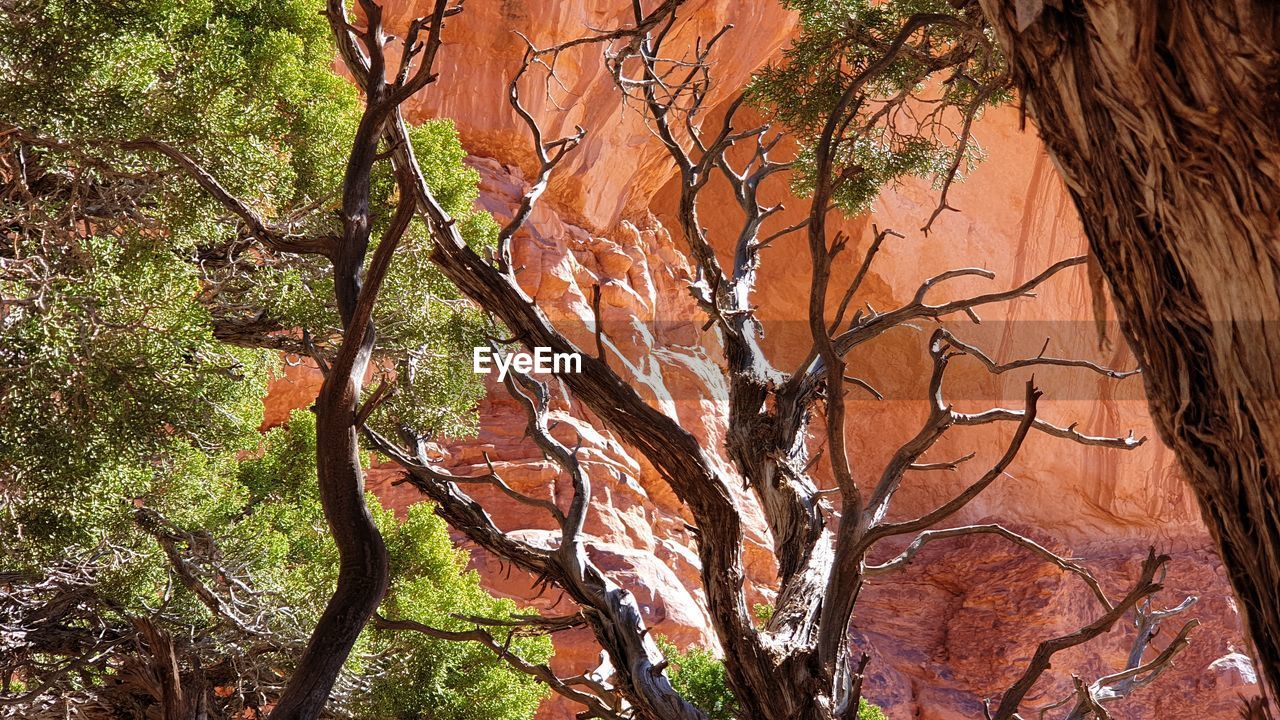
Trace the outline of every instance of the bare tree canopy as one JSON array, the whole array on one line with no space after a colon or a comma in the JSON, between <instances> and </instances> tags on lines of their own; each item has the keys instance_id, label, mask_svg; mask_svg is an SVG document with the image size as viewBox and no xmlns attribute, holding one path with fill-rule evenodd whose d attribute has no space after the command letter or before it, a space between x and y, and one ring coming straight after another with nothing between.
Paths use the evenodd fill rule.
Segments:
<instances>
[{"instance_id":1,"label":"bare tree canopy","mask_svg":"<svg viewBox=\"0 0 1280 720\"><path fill-rule=\"evenodd\" d=\"M696 546L699 578L735 716L744 720L854 720L861 717L869 657L851 632L863 588L920 560L929 544L979 536L1006 543L1086 589L1091 611L1078 628L1040 640L1012 683L991 690L982 707L986 720L1111 718L1110 707L1155 682L1175 661L1199 623L1181 617L1195 597L1161 605L1170 558L1152 547L1123 588L1106 587L1088 565L1002 523L962 521L982 493L1009 476L1030 436L1124 453L1144 445L1144 437L1099 434L1047 409L1033 374L1013 401L960 410L951 387L961 361L994 375L1052 369L1126 383L1139 371L1048 352L1000 358L964 334L991 306L1027 299L1056 278L1084 271L1087 257L1067 257L1011 280L972 266L920 277L898 307L872 309L863 286L895 228L853 238L832 218L861 211L884 183L916 174L939 180L937 205L920 232L929 233L970 156L970 128L984 107L1046 79L1072 89L1049 44L1084 21L1044 3L885 3L814 54L796 53L715 108L716 55L731 26L684 43L685 0L621 3L628 20L544 47L524 37L524 61L499 102L528 129L536 171L509 222L478 239L466 232L470 199L447 203L401 110L418 93L451 91L441 68L452 18L468 10L461 0L432 0L425 15L393 28L377 0L328 0L323 12L342 67L362 96L334 197L302 204L260 202L180 142L147 136L73 144L16 125L3 127L5 177L22 178L27 147L66 153L119 182L179 177L235 229L233 242L218 247L202 289L237 297L277 263L325 280L326 322L296 328L249 303L219 316L214 336L232 346L308 354L324 377L314 408L318 500L335 549L333 591L304 644L296 631L267 638L292 653L286 680L265 681L272 720L312 720L341 695L365 628L468 644L576 705L580 717L610 720L707 720L711 716L676 682L671 653L653 634L639 599L592 556L588 522L595 476L554 413L576 409L583 426L606 430L642 456L674 493ZM571 53L598 53L614 82L619 111L638 115L675 174L678 230L696 277L688 284L724 382L728 431L721 447L710 447L639 392L601 322L598 286L589 329L551 318L521 286L512 250L555 174L594 128L552 137L531 108L532 93L546 93L554 108L560 58ZM1190 295L1120 297L1131 337L1154 336L1176 309L1183 346L1141 356L1144 374L1172 445L1201 460L1197 489L1215 517L1256 637L1271 635L1275 514L1262 455L1237 450L1244 438L1265 450L1266 393L1230 395L1230 405L1202 414L1189 389L1201 387L1199 353L1242 351L1247 339L1208 342L1225 325ZM406 297L388 291L411 258L419 278L448 281L448 293L424 289L422 303L454 309L484 328L482 348L504 362L503 389L520 409L527 437L566 484L543 496L520 491L486 456L487 472L463 476L443 468L431 449L460 423L412 406L432 399L414 391L411 359L423 349L403 341ZM366 497L364 461L371 450L389 461L454 533L572 601L570 612L452 616L449 628L412 617L387 597L395 582L387 525ZM1089 174L1067 172L1103 268L1139 281L1170 277L1177 253L1130 255L1141 238L1165 237L1163 175L1135 190L1117 179L1089 191ZM858 432L874 433L849 419L848 394L883 395L858 370L861 355L887 333L914 332L923 370L918 427L873 471L859 457ZM202 537L139 504L135 520L162 550L174 578L236 638L268 634ZM0 574L0 583L17 588L0 607L3 631L64 642L44 608L74 606L97 591L89 564L72 559L44 578ZM168 719L206 714L209 676L180 669L173 633L141 621L129 638L155 657L143 682ZM802 361L788 364L768 351L758 307L760 267L781 262L807 280ZM1043 704L1035 693L1063 654L1119 629L1127 633L1124 665L1072 679L1070 692ZM1128 145L1159 123L1126 128L1074 122L1067 111L1049 136L1107 157L1115 176L1136 182L1144 154L1091 145L1095 130ZM743 517L748 505L766 518L776 572L772 607L759 614L748 601ZM585 627L600 647L600 665L561 672L519 639ZM940 471L965 477L964 488L919 513L904 511L900 493L910 477ZM550 520L554 530L536 536L499 523L473 487L486 487ZM939 444L972 428L1001 429L995 451L940 457ZM541 374L505 362L521 349L578 357L575 369ZM702 216L713 181L730 189L737 222L709 229ZM1211 195L1187 233L1205 238L1240 195ZM1090 119L1121 103L1090 87L1069 96ZM765 188L792 188L801 220L787 224ZM1253 238L1267 238L1257 214L1273 209L1260 194L1249 194ZM146 175L125 175L116 151L146 159ZM768 253L782 237L802 244L799 260ZM13 226L26 227L34 196L21 195ZM1017 44L1027 26L1048 36L1032 50ZM1225 466L1233 468L1231 492L1210 493ZM1143 222L1114 212L1118 199L1143 210ZM1192 175L1180 175L1170 193L1192 193ZM1206 115L1169 101L1169 116ZM59 683L66 669L29 665ZM1259 652L1270 669L1279 658L1259 640ZM1013 66L992 39L998 34L1012 50ZM126 192L117 211L132 210L137 197ZM796 103L768 109L789 92Z\"/></svg>"}]
</instances>

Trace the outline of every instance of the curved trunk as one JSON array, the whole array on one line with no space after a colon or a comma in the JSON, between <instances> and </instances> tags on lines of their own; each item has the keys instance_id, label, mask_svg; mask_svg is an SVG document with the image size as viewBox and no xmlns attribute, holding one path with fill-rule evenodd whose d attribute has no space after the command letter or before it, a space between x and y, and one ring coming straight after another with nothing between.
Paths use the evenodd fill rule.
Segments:
<instances>
[{"instance_id":1,"label":"curved trunk","mask_svg":"<svg viewBox=\"0 0 1280 720\"><path fill-rule=\"evenodd\" d=\"M285 691L270 715L271 720L311 720L318 717L327 703L334 684L360 633L381 602L388 586L389 570L387 550L364 501L364 488L356 426L354 422L359 385L349 375L338 377L332 374L326 378L317 400L317 463L321 501L340 556L337 586L320 619Z\"/></svg>"},{"instance_id":2,"label":"curved trunk","mask_svg":"<svg viewBox=\"0 0 1280 720\"><path fill-rule=\"evenodd\" d=\"M1272 691L1280 686L1280 490L1276 469L1280 464L1280 170L1280 6L1261 0L980 0L998 31L1018 85L1077 205L1094 254L1111 287L1125 335L1141 361L1152 415L1163 439L1179 456L1242 605L1260 669Z\"/></svg>"},{"instance_id":3,"label":"curved trunk","mask_svg":"<svg viewBox=\"0 0 1280 720\"><path fill-rule=\"evenodd\" d=\"M275 709L270 713L270 720L314 720L324 708L342 668L363 629L381 603L389 585L389 560L386 545L372 518L364 499L364 475L360 460L358 409L363 380L377 339L371 313L391 258L414 213L414 203L402 198L366 271L364 266L371 235L370 187L381 131L389 111L385 84L367 88L367 106L356 133L343 184L343 238L331 257L336 304L344 331L342 342L326 374L315 404L318 488L327 523L339 553L338 583ZM400 191L408 193L408 179L403 171L395 173Z\"/></svg>"}]
</instances>

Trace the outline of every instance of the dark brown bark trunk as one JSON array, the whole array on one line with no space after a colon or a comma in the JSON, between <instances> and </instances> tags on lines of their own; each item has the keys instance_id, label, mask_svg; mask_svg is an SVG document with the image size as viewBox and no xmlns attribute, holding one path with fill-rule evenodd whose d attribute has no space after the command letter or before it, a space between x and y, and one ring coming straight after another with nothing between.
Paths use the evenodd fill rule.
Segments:
<instances>
[{"instance_id":1,"label":"dark brown bark trunk","mask_svg":"<svg viewBox=\"0 0 1280 720\"><path fill-rule=\"evenodd\" d=\"M1046 0L1045 4L1011 0L980 0L1004 44L1016 81L1077 205L1094 254L1109 282L1125 335L1141 361L1152 415L1163 439L1179 456L1242 605L1257 662L1272 693L1280 684L1280 490L1275 468L1280 467L1280 176L1280 5L1260 0Z\"/></svg>"},{"instance_id":2,"label":"dark brown bark trunk","mask_svg":"<svg viewBox=\"0 0 1280 720\"><path fill-rule=\"evenodd\" d=\"M364 503L364 486L354 419L358 386L346 379L330 375L322 386L316 406L317 418L318 473L322 504L340 554L340 569L336 590L322 615L287 688L270 717L274 720L308 720L318 717L328 700L333 686L357 638L385 595L389 573L386 547Z\"/></svg>"},{"instance_id":3,"label":"dark brown bark trunk","mask_svg":"<svg viewBox=\"0 0 1280 720\"><path fill-rule=\"evenodd\" d=\"M356 417L363 379L375 344L376 335L370 313L390 256L412 217L414 205L402 200L383 238L382 256L374 258L366 279L363 267L371 235L370 180L383 124L390 111L385 103L386 87L381 85L368 89L367 107L357 131L343 183L343 236L333 258L335 299L344 330L343 342L326 376L316 401L318 490L327 521L340 557L338 583L276 708L271 713L270 720L313 720L323 711L338 676L361 631L381 603L389 584L389 561L386 546L366 506Z\"/></svg>"}]
</instances>

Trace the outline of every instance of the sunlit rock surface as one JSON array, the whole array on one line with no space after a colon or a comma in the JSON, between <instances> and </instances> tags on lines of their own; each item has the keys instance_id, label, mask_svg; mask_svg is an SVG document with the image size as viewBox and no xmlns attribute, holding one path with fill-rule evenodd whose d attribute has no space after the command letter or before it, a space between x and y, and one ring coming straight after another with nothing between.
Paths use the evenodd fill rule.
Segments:
<instances>
[{"instance_id":1,"label":"sunlit rock surface","mask_svg":"<svg viewBox=\"0 0 1280 720\"><path fill-rule=\"evenodd\" d=\"M722 448L726 427L719 348L689 296L690 270L673 217L672 166L635 111L622 109L597 49L563 54L552 103L537 85L526 89L527 105L553 137L581 124L590 131L512 246L522 286L581 348L593 348L591 292L599 284L608 357L654 405L676 417L712 450ZM1227 583L1171 453L1154 436L1137 377L1118 383L1078 369L1038 370L1042 418L1093 434L1149 435L1147 445L1126 453L1033 435L1008 473L956 518L957 523L1000 522L1094 568L1110 596L1122 596L1150 546L1173 557L1160 603L1173 606L1190 594L1201 599L1185 616L1169 623L1154 644L1162 648L1184 617L1202 622L1175 668L1111 712L1119 719L1236 718L1237 696L1257 687ZM996 538L939 541L902 573L874 581L863 593L854 625L871 659L867 693L896 719L971 719L1017 677L1039 641L1074 629L1100 613L1090 591L1077 579ZM859 299L882 311L908 301L924 278L959 266L994 270L996 280L971 278L943 284L929 296L933 301L1013 286L1060 259L1085 252L1085 242L1068 197L1032 129L1021 133L1016 109L990 111L976 129L987 158L950 196L959 213L942 214L926 238L921 232L938 199L926 182L887 189L869 216L843 224L860 241L840 259L832 292L838 295L861 259L874 225L906 236L887 240ZM453 117L482 177L481 205L507 220L534 170L528 135L505 103L506 89L524 51L517 30L540 46L625 22L628 4L604 0L505 1L473 4L449 26L439 81L411 105L412 118ZM591 414L560 393L556 405L557 437L577 444L593 475L593 509L587 525L594 560L635 594L655 631L681 643L712 644L687 517L652 467L592 422ZM1000 361L1045 353L1076 356L1123 369L1134 363L1112 323L1109 349L1101 350L1087 275L1083 267L1065 271L1029 298L981 310L982 326L956 320L947 325ZM882 402L850 392L848 429L856 474L871 483L886 459L923 419L929 327L890 333L852 356L849 370L886 394ZM483 473L487 455L512 487L532 495L563 499L570 489L524 436L524 414L492 383L477 437L441 447L442 464L459 473ZM734 22L715 69L725 94L784 46L794 22L772 3L743 0L691 0L692 25L676 39L685 46ZM791 370L807 351L808 250L803 237L792 235L766 250L756 300L778 368ZM955 495L1003 451L1013 427L958 430L929 455L936 461L977 453L959 472L914 473L900 492L894 516L912 517ZM1121 668L1133 632L1128 629L1059 657L1027 701L1029 706L1056 701L1068 691L1072 672L1088 681ZM962 410L1020 406L1028 372L991 377L978 363L962 358L948 375L948 397ZM554 612L569 606L554 590L537 593L530 578L477 551L472 560L491 590ZM743 495L750 600L768 600L774 572L766 526L750 497ZM267 397L269 424L311 401L318 384L312 371L291 367ZM534 535L552 528L550 519L497 493L471 487L501 525ZM572 675L596 667L598 653L590 637L580 631L557 637L555 667ZM701 219L726 254L736 216L725 188L712 186ZM395 507L418 501L416 490L393 485L394 469L376 468L368 483ZM573 709L553 699L543 707L543 718L571 718ZM415 15L413 2L390 2L393 25ZM778 227L799 218L803 203L791 199Z\"/></svg>"}]
</instances>

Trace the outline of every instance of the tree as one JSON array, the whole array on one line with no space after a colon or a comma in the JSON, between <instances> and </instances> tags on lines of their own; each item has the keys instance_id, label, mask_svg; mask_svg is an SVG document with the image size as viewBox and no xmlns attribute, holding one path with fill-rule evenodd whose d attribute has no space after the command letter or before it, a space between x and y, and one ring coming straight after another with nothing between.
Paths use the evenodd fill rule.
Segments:
<instances>
[{"instance_id":1,"label":"tree","mask_svg":"<svg viewBox=\"0 0 1280 720\"><path fill-rule=\"evenodd\" d=\"M280 351L321 353L334 346L339 320L328 270L302 251L311 232L323 234L342 183L342 138L353 138L360 114L357 92L330 69L335 47L328 26L309 3L85 3L31 2L0 8L0 167L4 245L0 252L0 479L5 511L0 527L3 555L4 713L28 718L99 711L188 717L197 706L222 717L275 704L283 687L279 672L296 665L338 568L314 485L315 429L305 416L266 439L265 457L240 461L263 451L261 398ZM350 663L337 662L331 716L355 711L392 718L428 704L443 717L524 717L533 711L542 692L484 651L384 628L363 633ZM424 271L426 249L420 232L405 241L385 293L413 292L381 338L380 372L397 378L398 393L365 420L400 416L453 435L469 431L480 386L460 362L482 326L438 272ZM385 602L405 615L457 629L456 613L497 622L496 636L536 664L546 658L546 641L510 630L514 606L488 598L462 569L442 524L417 507L401 525L375 504L371 518L389 536L397 575ZM487 243L497 230L487 215L468 212L477 187L450 124L438 121L413 131L432 159L422 168L474 243ZM284 218L280 227L240 227L221 202L236 194L253 200L237 209L249 218L267 207ZM370 199L380 211L394 196L389 172L372 176ZM210 195L185 173L197 159L202 170Z\"/></svg>"},{"instance_id":2,"label":"tree","mask_svg":"<svg viewBox=\"0 0 1280 720\"><path fill-rule=\"evenodd\" d=\"M1273 71L1280 59L1280 11L1274 3L1022 2L981 0L1006 53L1012 76L1078 208L1093 254L1108 283L1124 335L1140 360L1152 415L1163 441L1177 453L1241 604L1256 659L1273 701L1280 684L1280 608L1274 598L1280 583L1280 514L1276 507L1277 483L1273 468L1280 457L1275 322L1280 315L1280 296L1275 287L1278 182L1275 167L1280 154Z\"/></svg>"},{"instance_id":3,"label":"tree","mask_svg":"<svg viewBox=\"0 0 1280 720\"><path fill-rule=\"evenodd\" d=\"M1133 437L1096 437L1039 416L1040 391L1028 381L1022 408L959 412L947 401L945 381L950 364L965 356L996 373L1048 365L1119 378L1133 373L1046 354L999 363L946 325L932 333L924 350L931 363L926 421L874 480L860 483L851 468L844 405L845 385L866 386L845 372L848 356L894 327L951 316L1019 297L1085 259L1067 258L1012 288L934 303L940 283L984 272L962 268L923 280L910 302L887 312L850 312L861 282L889 231L877 232L841 301L827 307L833 261L854 239L826 230L827 215L838 202L852 207L882 180L932 169L942 157L959 166L965 154L897 134L892 113L906 107L919 83L947 70L977 87L944 94L936 108L970 118L1003 83L981 14L933 2L894 4L826 63L835 86L814 95L815 122L796 131L808 150L794 161L777 157L778 135L769 125L738 128L741 97L720 121L706 120L711 54L723 32L684 53L668 53L682 2L635 3L632 23L548 48L531 47L508 95L513 111L529 126L539 167L531 190L508 225L477 238L471 210L418 160L422 137L405 126L400 104L432 83L446 21L462 5L438 0L395 39L396 55L378 3L361 0L354 18L341 0L330 1L325 11L341 60L364 98L347 153L336 220L303 205L279 207L230 190L205 161L172 142L150 138L126 140L123 149L143 152L147 168L174 167L235 222L250 272L233 272L226 283L251 297L268 259L330 274L332 285L311 284L338 310L327 334L290 337L286 329L314 324L261 323L256 312L223 337L245 344L289 345L309 352L325 374L316 411L318 497L338 548L336 587L271 717L319 717L367 623L442 639L474 642L583 707L585 717L693 720L707 716L675 686L635 597L592 562L583 531L593 482L573 443L552 433L550 381L513 371L504 386L525 411L528 436L571 482L570 497L556 500L519 494L496 473L458 478L433 464L426 446L450 428L388 402L389 388L413 376L402 372L369 390L362 385L371 362L412 357L413 348L373 329L410 303L382 304L397 272L433 277L423 256L483 313L506 328L483 339L499 353L520 345L582 356L581 372L561 374L554 381L656 468L690 514L710 613L723 656L724 676L744 719L842 720L859 714L864 657L849 640L848 626L865 578L904 567L929 542L973 533L1002 537L1086 583L1099 603L1096 618L1073 633L1041 642L1030 664L989 713L1010 720L1057 652L1097 638L1132 613L1138 624L1128 665L1077 688L1053 708L1071 718L1107 717L1102 706L1154 680L1187 641L1190 621L1149 661L1145 654L1161 622L1190 603L1165 611L1151 608L1168 558L1151 553L1130 589L1113 598L1085 568L1002 526L944 524L1010 468L1030 432L1124 450L1142 443ZM700 279L691 288L723 345L730 417L729 470L676 421L648 404L610 361L596 322L596 354L574 345L520 289L510 245L557 165L583 135L547 139L520 99L531 72L553 72L557 55L603 48L625 102L644 114L675 166L682 192L678 221ZM453 529L508 563L562 589L580 610L567 617L532 616L456 630L402 612L375 618L392 579L387 544L362 495L361 439L400 466ZM751 303L763 248L790 233L803 233L810 258L809 356L799 367L778 370L762 349ZM1013 429L1008 445L962 493L917 518L891 520L895 496L907 473L962 469L971 457L937 462L925 454L953 428L998 424ZM772 529L779 569L777 601L763 628L755 624L743 590L742 527L735 487L748 486ZM546 631L582 624L591 630L608 660L600 669L565 678L507 647L500 633ZM554 518L558 539L536 544L494 521L464 487L486 483ZM742 215L730 263L724 263L698 219L699 198L714 174L732 187ZM766 230L775 210L758 202L761 183L782 182L792 169L810 196L803 223ZM814 468L820 447L835 486L822 488Z\"/></svg>"},{"instance_id":4,"label":"tree","mask_svg":"<svg viewBox=\"0 0 1280 720\"><path fill-rule=\"evenodd\" d=\"M730 118L705 134L697 120L710 75L707 60L715 39L700 44L692 57L664 59L661 46L675 24L679 2L662 2L648 12L637 6L633 24L549 48L529 47L525 68L513 81L509 100L533 133L540 171L514 220L500 232L492 262L469 248L427 184L416 177L413 144L393 107L417 76L430 71L438 36L418 46L415 29L435 29L456 7L440 0L429 17L413 22L398 72L388 59L379 5L361 2L362 19L353 22L339 2L328 7L345 65L370 98L354 158L373 157L380 138L432 232L434 263L478 306L495 316L523 346L582 355L582 371L556 378L604 424L656 466L692 516L709 608L724 653L726 678L745 718L844 718L856 714L860 698L861 664L847 641L847 627L863 577L900 568L928 541L961 534L992 533L1011 540L1081 578L1095 590L1103 611L1080 631L1043 642L1022 677L1004 693L992 717L1012 718L1055 652L1099 636L1132 610L1156 623L1168 616L1143 604L1155 590L1166 558L1150 555L1132 589L1116 601L1105 595L1087 570L998 525L929 529L963 507L1002 473L1031 431L1122 449L1137 446L1138 439L1092 437L1037 417L1038 390L1028 384L1024 409L958 413L943 398L944 371L958 353L976 358L994 371L1053 364L1116 376L1125 375L1087 362L1043 356L1000 364L946 330L934 332L928 348L934 362L928 421L873 485L866 503L848 468L841 403L845 354L899 323L973 311L975 307L1024 295L1056 273L1084 261L1069 258L1013 289L936 304L926 301L935 284L975 271L958 270L925 281L909 304L886 313L829 313L824 305L832 255L844 248L848 238L827 238L822 226L832 198L858 170L840 165L848 142L865 137L885 116L870 109L868 78L906 58L925 73L971 62L986 43L978 15L945 13L886 18L892 29L869 39L877 50L850 67L839 101L827 116L813 153L813 209L801 227L810 240L813 288L810 321L815 346L806 364L790 373L776 372L758 350L749 301L767 210L755 200L759 182L787 168L769 155L775 146L767 128L737 130ZM584 353L561 333L519 288L510 259L510 241L557 163L582 135L546 139L520 101L521 80L532 67L552 67L561 52L593 44L604 45L618 85L645 113L682 177L682 229L701 278L694 289L725 344L733 436L727 448L738 474L722 474L693 436L641 398L602 354ZM583 704L589 717L700 718L705 716L673 687L635 599L591 562L582 533L592 481L571 445L551 434L547 419L551 401L547 383L517 371L506 376L506 388L526 410L528 435L573 483L566 506L512 492L500 476L457 477L433 466L425 450L430 434L406 425L395 438L365 428L371 445L400 465L452 526L495 555L559 587L575 602L606 653L610 672L548 680L556 691ZM1017 428L1005 453L962 494L920 518L895 523L884 519L905 473L959 464L919 462L924 452L952 427L1008 422ZM752 624L742 588L741 525L730 485L744 482L753 490L774 532L780 571L777 607L763 630ZM722 173L734 186L745 217L731 270L724 269L697 221L697 199L710 173ZM1131 666L1086 685L1063 701L1070 717L1096 715L1102 698L1115 699L1152 680L1186 641L1189 623L1153 661L1142 662L1149 633L1139 634ZM462 488L464 483L489 483L550 514L560 527L559 542L537 546L501 529ZM820 406L826 416L826 454L839 485L820 491L810 474L809 415ZM883 539L913 537L899 558L874 562L869 554ZM842 522L833 525L819 498L834 491L840 495ZM746 167L732 165L727 151L733 146L750 151Z\"/></svg>"},{"instance_id":5,"label":"tree","mask_svg":"<svg viewBox=\"0 0 1280 720\"><path fill-rule=\"evenodd\" d=\"M203 713L219 718L267 710L284 686L280 669L294 666L337 573L336 548L327 537L314 479L315 423L310 414L299 410L288 426L269 432L259 458L241 462L233 453L215 454L194 450L151 470L151 485L133 504L103 496L104 509L85 511L69 528L91 536L88 544L6 526L3 536L9 561L0 578L7 590L0 603L5 642L0 670L9 681L0 716L30 718L94 717L103 714L188 718ZM530 718L544 695L540 685L494 661L487 649L372 627L363 634L326 711L325 717L498 719ZM520 618L514 604L487 595L427 503L411 507L403 523L373 501L374 517L387 539L396 579L383 605L388 611L450 629L467 628L475 616L502 624ZM545 637L504 637L513 652L541 663L550 652Z\"/></svg>"}]
</instances>

